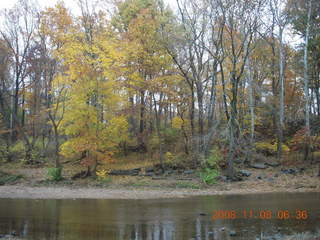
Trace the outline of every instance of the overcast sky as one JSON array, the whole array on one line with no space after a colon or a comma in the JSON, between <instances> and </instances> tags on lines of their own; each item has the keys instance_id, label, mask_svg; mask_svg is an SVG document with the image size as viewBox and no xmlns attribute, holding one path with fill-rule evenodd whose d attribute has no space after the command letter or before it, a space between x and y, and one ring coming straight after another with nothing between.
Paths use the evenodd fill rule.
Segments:
<instances>
[{"instance_id":1,"label":"overcast sky","mask_svg":"<svg viewBox=\"0 0 320 240\"><path fill-rule=\"evenodd\" d=\"M288 28L285 34L285 41L289 43L289 44L293 46L299 43L301 43L301 39L298 36L290 34L290 30ZM80 9L78 8L77 1L79 0L64 0L65 4L68 9L71 9L72 13L76 15L80 15ZM42 9L46 7L50 7L54 6L57 2L59 0L31 0L38 2ZM4 9L5 8L12 8L14 5L19 0L0 0L0 10ZM176 0L164 0L164 2L168 4L174 9L176 6ZM91 1L95 1L97 0L93 0ZM1 22L1 17L0 20Z\"/></svg>"},{"instance_id":2,"label":"overcast sky","mask_svg":"<svg viewBox=\"0 0 320 240\"><path fill-rule=\"evenodd\" d=\"M17 1L18 0L1 0L0 3L0 9L7 8L11 8ZM54 0L39 0L37 1L41 7L54 6L54 4L58 1ZM64 1L68 7L74 5L72 2L75 2L72 0L66 0Z\"/></svg>"},{"instance_id":3,"label":"overcast sky","mask_svg":"<svg viewBox=\"0 0 320 240\"><path fill-rule=\"evenodd\" d=\"M56 4L58 0L34 0L38 2L42 9L46 7L51 7L55 5ZM77 1L78 0L64 0L65 4L67 8L72 9L72 12L77 13L78 8ZM0 0L0 10L5 8L9 8L13 7L17 0ZM165 3L169 3L172 6L176 5L175 4L176 0L164 0Z\"/></svg>"}]
</instances>

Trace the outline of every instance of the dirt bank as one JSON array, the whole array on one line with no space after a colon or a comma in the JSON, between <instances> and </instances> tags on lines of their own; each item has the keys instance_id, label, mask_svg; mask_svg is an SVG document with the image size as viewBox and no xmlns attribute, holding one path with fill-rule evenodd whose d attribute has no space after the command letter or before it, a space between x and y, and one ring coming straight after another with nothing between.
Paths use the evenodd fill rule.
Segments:
<instances>
[{"instance_id":1,"label":"dirt bank","mask_svg":"<svg viewBox=\"0 0 320 240\"><path fill-rule=\"evenodd\" d=\"M320 178L318 175L318 169L314 166L304 164L300 166L285 166L269 167L265 169L247 168L242 168L243 174L249 176L243 176L241 181L230 182L223 177L217 179L216 184L210 185L204 184L196 170L169 173L161 175L154 174L151 176L140 175L134 176L109 176L105 179L101 180L93 178L89 178L72 180L72 176L80 170L71 165L65 165L63 173L64 180L57 182L49 181L47 173L48 166L34 168L21 166L16 164L0 166L0 170L9 174L4 176L0 179L6 179L0 185L0 198L61 199L77 199L81 198L92 199L143 199L166 198L178 198L202 195L243 194L278 192L320 192ZM13 176L22 176L17 179Z\"/></svg>"}]
</instances>

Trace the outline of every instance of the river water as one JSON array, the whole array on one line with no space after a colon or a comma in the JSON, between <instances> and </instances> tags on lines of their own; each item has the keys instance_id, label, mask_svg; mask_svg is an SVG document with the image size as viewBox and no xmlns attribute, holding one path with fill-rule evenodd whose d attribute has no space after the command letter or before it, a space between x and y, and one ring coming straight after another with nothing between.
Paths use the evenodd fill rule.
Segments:
<instances>
[{"instance_id":1,"label":"river water","mask_svg":"<svg viewBox=\"0 0 320 240\"><path fill-rule=\"evenodd\" d=\"M320 193L275 193L270 194L211 196L206 196L176 199L128 200L104 200L98 199L56 200L0 199L0 234L7 234L15 232L24 239L40 240L44 239L49 240L87 240L102 239L109 240L136 239L169 240L174 239L181 240L196 239L200 240L215 239L254 239L264 236L275 237L275 239L282 239L289 235L306 232L312 233L315 238L320 237Z\"/></svg>"}]
</instances>

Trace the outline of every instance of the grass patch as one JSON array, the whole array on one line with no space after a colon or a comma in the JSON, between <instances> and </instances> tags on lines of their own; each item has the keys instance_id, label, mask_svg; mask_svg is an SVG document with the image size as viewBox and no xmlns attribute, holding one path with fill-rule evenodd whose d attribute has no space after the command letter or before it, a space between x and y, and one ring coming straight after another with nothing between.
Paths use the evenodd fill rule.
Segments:
<instances>
[{"instance_id":1,"label":"grass patch","mask_svg":"<svg viewBox=\"0 0 320 240\"><path fill-rule=\"evenodd\" d=\"M112 178L108 177L103 177L105 178L99 178L98 177L96 186L100 186L104 187L112 183Z\"/></svg>"},{"instance_id":2,"label":"grass patch","mask_svg":"<svg viewBox=\"0 0 320 240\"><path fill-rule=\"evenodd\" d=\"M131 187L135 188L144 187L154 187L158 188L159 187L163 187L162 183L157 182L150 179L140 179L135 176L125 176L123 177L116 177L114 182L112 183L116 186Z\"/></svg>"},{"instance_id":3,"label":"grass patch","mask_svg":"<svg viewBox=\"0 0 320 240\"><path fill-rule=\"evenodd\" d=\"M7 173L0 171L0 185L4 185L6 184L13 183L18 180L22 178L22 175L16 175Z\"/></svg>"},{"instance_id":4,"label":"grass patch","mask_svg":"<svg viewBox=\"0 0 320 240\"><path fill-rule=\"evenodd\" d=\"M46 179L38 181L37 182L32 185L36 187L43 186L63 186L74 185L75 181L73 181L69 179L62 178L60 181L50 180L52 179Z\"/></svg>"},{"instance_id":5,"label":"grass patch","mask_svg":"<svg viewBox=\"0 0 320 240\"><path fill-rule=\"evenodd\" d=\"M201 187L198 183L190 182L183 182L181 181L180 183L180 181L176 183L175 186L176 188L180 188L195 189L200 189Z\"/></svg>"},{"instance_id":6,"label":"grass patch","mask_svg":"<svg viewBox=\"0 0 320 240\"><path fill-rule=\"evenodd\" d=\"M130 182L122 183L120 185L128 187L144 187L151 186L152 184L146 181L128 181Z\"/></svg>"},{"instance_id":7,"label":"grass patch","mask_svg":"<svg viewBox=\"0 0 320 240\"><path fill-rule=\"evenodd\" d=\"M143 181L139 181L134 183L133 182L131 186L136 187L143 187L150 186L153 184L150 182L145 180L141 180Z\"/></svg>"}]
</instances>

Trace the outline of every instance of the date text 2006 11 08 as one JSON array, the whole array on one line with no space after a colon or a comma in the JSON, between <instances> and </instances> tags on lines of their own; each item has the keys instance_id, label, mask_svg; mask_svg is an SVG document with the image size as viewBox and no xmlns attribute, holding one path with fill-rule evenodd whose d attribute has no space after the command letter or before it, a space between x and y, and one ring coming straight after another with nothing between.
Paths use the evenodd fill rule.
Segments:
<instances>
[{"instance_id":1,"label":"date text 2006 11 08","mask_svg":"<svg viewBox=\"0 0 320 240\"><path fill-rule=\"evenodd\" d=\"M309 214L307 210L297 210L293 212L292 211L284 210L270 211L272 210L259 210L246 209L242 210L214 210L212 213L212 217L211 215L212 220L223 219L240 219L238 218L247 219L278 219L285 220L289 219L304 220L308 219Z\"/></svg>"}]
</instances>

